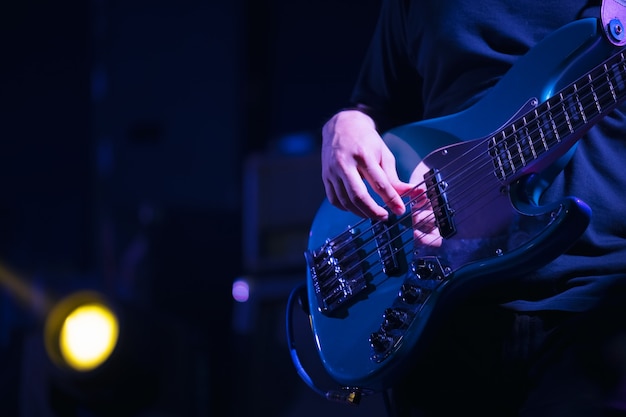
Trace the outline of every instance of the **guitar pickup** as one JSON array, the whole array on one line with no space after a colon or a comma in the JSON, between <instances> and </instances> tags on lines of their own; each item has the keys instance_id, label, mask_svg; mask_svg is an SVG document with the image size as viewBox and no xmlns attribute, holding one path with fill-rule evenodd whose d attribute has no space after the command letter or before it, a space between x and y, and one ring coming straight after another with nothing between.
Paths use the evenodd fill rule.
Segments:
<instances>
[{"instance_id":1,"label":"guitar pickup","mask_svg":"<svg viewBox=\"0 0 626 417\"><path fill-rule=\"evenodd\" d=\"M442 179L440 171L432 168L424 176L426 188L426 193L431 205L439 232L443 239L450 237L456 233L456 228L454 224L453 217L454 212L451 208L449 204L446 192L448 184Z\"/></svg>"},{"instance_id":2,"label":"guitar pickup","mask_svg":"<svg viewBox=\"0 0 626 417\"><path fill-rule=\"evenodd\" d=\"M405 257L401 250L402 240L401 242L398 224L395 216L390 214L389 219L385 222L372 220L372 227L376 242L377 249L382 267L384 273L388 276L397 276L403 274L407 268ZM399 252L402 256L398 256Z\"/></svg>"}]
</instances>

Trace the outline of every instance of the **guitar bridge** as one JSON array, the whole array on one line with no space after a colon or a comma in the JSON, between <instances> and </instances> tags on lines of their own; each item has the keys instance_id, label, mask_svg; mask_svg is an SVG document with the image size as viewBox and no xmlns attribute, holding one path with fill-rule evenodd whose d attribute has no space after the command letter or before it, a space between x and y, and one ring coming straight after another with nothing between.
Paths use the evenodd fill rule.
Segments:
<instances>
[{"instance_id":1,"label":"guitar bridge","mask_svg":"<svg viewBox=\"0 0 626 417\"><path fill-rule=\"evenodd\" d=\"M356 230L351 228L335 238L329 239L318 249L314 251L306 251L305 255L317 300L318 308L323 314L329 314L343 306L367 287L367 282L361 266L360 267L361 258L358 253L359 241L356 237Z\"/></svg>"}]
</instances>

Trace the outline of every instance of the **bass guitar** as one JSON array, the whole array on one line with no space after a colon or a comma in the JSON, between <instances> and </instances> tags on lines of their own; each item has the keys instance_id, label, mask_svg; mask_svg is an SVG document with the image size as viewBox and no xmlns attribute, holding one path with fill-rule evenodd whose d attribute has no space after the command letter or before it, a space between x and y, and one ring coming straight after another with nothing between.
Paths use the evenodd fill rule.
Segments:
<instances>
[{"instance_id":1,"label":"bass guitar","mask_svg":"<svg viewBox=\"0 0 626 417\"><path fill-rule=\"evenodd\" d=\"M578 142L591 127L618 106L626 96L626 53L607 41L597 18L575 21L554 32L523 56L479 102L458 114L403 125L386 132L382 138L394 154L400 179L417 185L416 191L404 197L408 214L384 222L367 220L323 202L312 222L306 254L307 268L306 294L311 327L322 364L334 381L352 392L378 392L392 386L420 354L439 316L460 297L533 271L561 255L585 231L592 211L576 196L543 206L538 200L555 175L561 171Z\"/></svg>"}]
</instances>

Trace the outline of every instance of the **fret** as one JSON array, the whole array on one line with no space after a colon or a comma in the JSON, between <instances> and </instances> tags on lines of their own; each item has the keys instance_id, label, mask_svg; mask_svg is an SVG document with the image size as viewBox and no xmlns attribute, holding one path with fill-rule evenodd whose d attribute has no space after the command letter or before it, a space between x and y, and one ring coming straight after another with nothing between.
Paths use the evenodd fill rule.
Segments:
<instances>
[{"instance_id":1,"label":"fret","mask_svg":"<svg viewBox=\"0 0 626 417\"><path fill-rule=\"evenodd\" d=\"M559 93L559 95L563 116L564 114L566 124L568 129L570 133L574 133L574 127L569 113L567 109L566 103L566 99L563 94L564 93Z\"/></svg>"},{"instance_id":2,"label":"fret","mask_svg":"<svg viewBox=\"0 0 626 417\"><path fill-rule=\"evenodd\" d=\"M624 69L624 65L623 63L624 59L624 55L620 53L620 61L616 64L611 66L611 71L613 75L613 79L616 90L620 92L624 90L625 86L623 75Z\"/></svg>"},{"instance_id":3,"label":"fret","mask_svg":"<svg viewBox=\"0 0 626 417\"><path fill-rule=\"evenodd\" d=\"M595 84L597 84L594 89L596 92L598 99L599 106L602 108L602 112L604 112L611 109L613 105L617 102L617 97L610 81L610 73L605 69L607 66L606 64L598 68L598 73L594 78L599 81Z\"/></svg>"},{"instance_id":4,"label":"fret","mask_svg":"<svg viewBox=\"0 0 626 417\"><path fill-rule=\"evenodd\" d=\"M586 123L593 121L594 117L601 113L601 108L599 105L597 96L594 88L590 81L592 75L588 73L587 77L579 82L579 91L578 98L585 114L585 119ZM583 86L581 84L584 82Z\"/></svg>"},{"instance_id":5,"label":"fret","mask_svg":"<svg viewBox=\"0 0 626 417\"><path fill-rule=\"evenodd\" d=\"M550 102L549 99L546 103L546 109L547 107L546 116L547 120L550 128L551 128L553 135L549 135L552 137L558 142L561 140L560 135L558 130L558 126L556 122L552 111L552 107Z\"/></svg>"},{"instance_id":6,"label":"fret","mask_svg":"<svg viewBox=\"0 0 626 417\"><path fill-rule=\"evenodd\" d=\"M552 129L554 133L554 137L558 143L559 142L574 131L570 116L565 105L563 93L560 94L552 98L546 103L552 123Z\"/></svg>"},{"instance_id":7,"label":"fret","mask_svg":"<svg viewBox=\"0 0 626 417\"><path fill-rule=\"evenodd\" d=\"M613 101L617 101L617 95L616 90L611 80L611 79L609 71L609 66L606 64L603 65L606 76L606 78Z\"/></svg>"},{"instance_id":8,"label":"fret","mask_svg":"<svg viewBox=\"0 0 626 417\"><path fill-rule=\"evenodd\" d=\"M509 176L514 174L521 168L527 165L527 160L524 154L526 151L523 145L523 142L517 132L513 124L506 130L504 130L490 138L489 151L490 155L494 158L494 168L497 170L496 175L503 180Z\"/></svg>"},{"instance_id":9,"label":"fret","mask_svg":"<svg viewBox=\"0 0 626 417\"><path fill-rule=\"evenodd\" d=\"M515 147L516 147L521 166L526 166L527 162L525 155L526 151L522 141L520 141L515 124L513 123L511 126L512 136L514 143Z\"/></svg>"},{"instance_id":10,"label":"fret","mask_svg":"<svg viewBox=\"0 0 626 417\"><path fill-rule=\"evenodd\" d=\"M618 96L620 100L624 97L624 93L626 92L626 83L624 79L624 74L626 71L626 63L625 65L626 58L623 52L615 58L619 58L618 62L612 66L613 79L617 88L618 93L619 92Z\"/></svg>"},{"instance_id":11,"label":"fret","mask_svg":"<svg viewBox=\"0 0 626 417\"><path fill-rule=\"evenodd\" d=\"M615 56L609 61L588 74L587 80L591 95L588 105L586 106L588 119L611 110L623 94L624 87L623 70L623 55L620 54Z\"/></svg>"},{"instance_id":12,"label":"fret","mask_svg":"<svg viewBox=\"0 0 626 417\"><path fill-rule=\"evenodd\" d=\"M582 118L584 124L586 124L588 121L585 111L584 105L580 99L579 91L578 86L575 82L573 85L574 91L573 98L575 101L578 108L578 112L577 112Z\"/></svg>"},{"instance_id":13,"label":"fret","mask_svg":"<svg viewBox=\"0 0 626 417\"><path fill-rule=\"evenodd\" d=\"M576 90L575 86L570 86L565 94L561 93L563 104L564 112L567 114L571 129L573 133L577 128L586 123L585 118L584 112L581 111L581 104L576 94Z\"/></svg>"},{"instance_id":14,"label":"fret","mask_svg":"<svg viewBox=\"0 0 626 417\"><path fill-rule=\"evenodd\" d=\"M534 111L537 128L538 128L539 136L541 143L542 144L545 151L549 150L549 148L546 135L541 122L543 118L539 113L537 109L534 110Z\"/></svg>"},{"instance_id":15,"label":"fret","mask_svg":"<svg viewBox=\"0 0 626 417\"><path fill-rule=\"evenodd\" d=\"M511 124L510 127L502 131L502 140L505 144L511 167L511 173L515 173L520 169L527 165L528 156L527 151L517 131L515 124Z\"/></svg>"},{"instance_id":16,"label":"fret","mask_svg":"<svg viewBox=\"0 0 626 417\"><path fill-rule=\"evenodd\" d=\"M526 116L524 116L522 120L523 120L523 136L527 144L532 156L532 159L537 159L538 155L538 154L535 148L533 140L528 127L529 123Z\"/></svg>"},{"instance_id":17,"label":"fret","mask_svg":"<svg viewBox=\"0 0 626 417\"><path fill-rule=\"evenodd\" d=\"M554 97L554 109L557 114L558 126L560 136L564 138L571 134L575 131L572 119L567 108L564 103L564 97L562 93L558 94L560 95Z\"/></svg>"},{"instance_id":18,"label":"fret","mask_svg":"<svg viewBox=\"0 0 626 417\"><path fill-rule=\"evenodd\" d=\"M510 173L514 173L516 171L516 167L513 155L511 152L511 148L508 143L507 136L505 131L502 131L501 134L502 137L501 144L503 144L505 150L505 154L507 158L508 162L507 166L509 167L509 171Z\"/></svg>"},{"instance_id":19,"label":"fret","mask_svg":"<svg viewBox=\"0 0 626 417\"><path fill-rule=\"evenodd\" d=\"M501 146L494 135L489 142L489 153L492 158L495 170L495 174L499 179L504 181L507 177L507 171L505 168L502 158L501 159L502 151Z\"/></svg>"},{"instance_id":20,"label":"fret","mask_svg":"<svg viewBox=\"0 0 626 417\"><path fill-rule=\"evenodd\" d=\"M598 114L602 114L602 110L599 103L598 97L596 93L592 83L593 83L592 75L590 72L588 75L589 87L591 91L593 98L593 100L596 106Z\"/></svg>"}]
</instances>

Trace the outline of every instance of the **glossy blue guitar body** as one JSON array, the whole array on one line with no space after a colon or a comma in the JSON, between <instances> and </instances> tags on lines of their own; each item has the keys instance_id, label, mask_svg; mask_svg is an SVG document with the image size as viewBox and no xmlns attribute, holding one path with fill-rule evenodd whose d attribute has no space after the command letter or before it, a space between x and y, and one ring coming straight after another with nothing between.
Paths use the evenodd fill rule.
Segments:
<instances>
[{"instance_id":1,"label":"glossy blue guitar body","mask_svg":"<svg viewBox=\"0 0 626 417\"><path fill-rule=\"evenodd\" d=\"M399 176L425 190L420 197L406 196L408 211L422 216L394 218L384 223L373 223L336 208L324 201L312 224L306 257L308 266L307 291L311 324L321 361L329 375L342 386L365 391L380 391L392 386L421 353L427 332L436 331L435 318L457 299L537 269L563 253L586 229L591 213L586 204L573 196L545 206L538 205L539 197L565 163L586 131L620 103L626 94L624 56L605 39L596 19L584 19L563 27L545 39L520 60L482 100L466 110L450 116L408 124L389 131L382 136L396 157Z\"/></svg>"}]
</instances>

